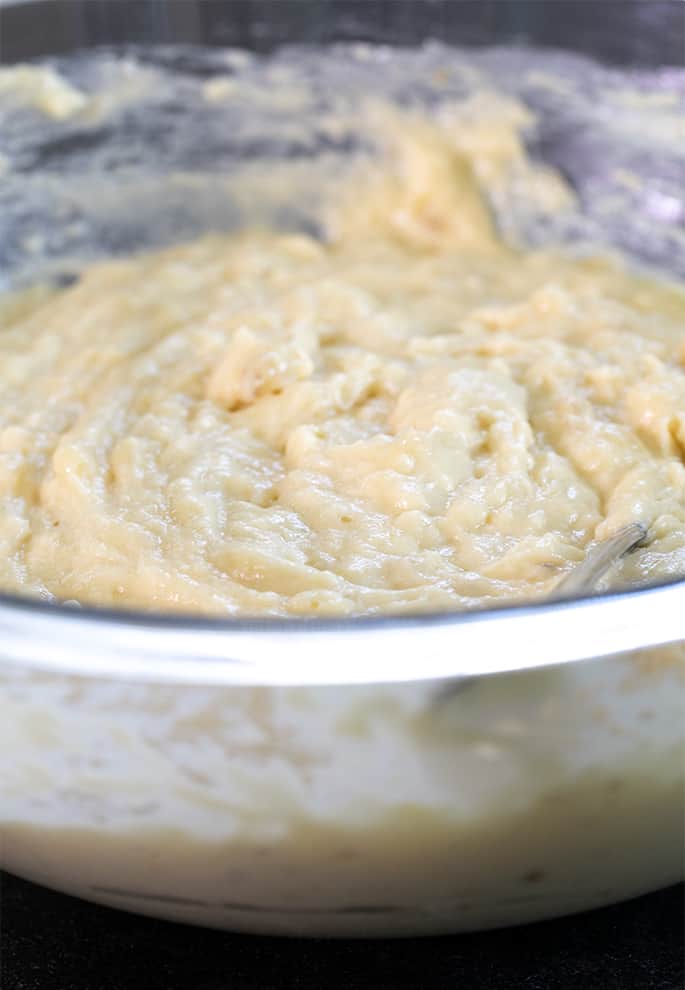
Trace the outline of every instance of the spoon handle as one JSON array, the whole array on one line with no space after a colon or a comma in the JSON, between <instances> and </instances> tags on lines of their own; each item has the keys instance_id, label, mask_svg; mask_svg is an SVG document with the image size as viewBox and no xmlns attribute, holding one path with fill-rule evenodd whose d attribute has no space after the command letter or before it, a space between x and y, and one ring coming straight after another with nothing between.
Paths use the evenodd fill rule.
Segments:
<instances>
[{"instance_id":1,"label":"spoon handle","mask_svg":"<svg viewBox=\"0 0 685 990\"><path fill-rule=\"evenodd\" d=\"M620 557L647 540L648 528L643 523L635 522L622 528L589 550L583 560L561 579L549 597L569 596L592 591L596 583ZM474 677L461 677L452 680L440 686L433 700L438 707L468 687L478 679Z\"/></svg>"},{"instance_id":2,"label":"spoon handle","mask_svg":"<svg viewBox=\"0 0 685 990\"><path fill-rule=\"evenodd\" d=\"M592 590L597 582L610 568L618 560L625 554L646 540L648 529L643 523L635 522L622 528L589 550L583 560L560 580L553 592L554 598L560 593L565 596Z\"/></svg>"}]
</instances>

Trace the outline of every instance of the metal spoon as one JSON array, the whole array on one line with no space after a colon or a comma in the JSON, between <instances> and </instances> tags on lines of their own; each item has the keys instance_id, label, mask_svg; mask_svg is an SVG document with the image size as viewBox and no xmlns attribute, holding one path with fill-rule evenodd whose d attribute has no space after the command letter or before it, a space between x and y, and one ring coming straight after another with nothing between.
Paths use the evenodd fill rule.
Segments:
<instances>
[{"instance_id":1,"label":"metal spoon","mask_svg":"<svg viewBox=\"0 0 685 990\"><path fill-rule=\"evenodd\" d=\"M557 597L560 592L563 596L574 595L592 590L600 579L609 570L611 566L627 553L646 542L648 531L647 526L640 522L635 522L624 527L589 550L584 559L560 580L553 590L552 597Z\"/></svg>"},{"instance_id":2,"label":"metal spoon","mask_svg":"<svg viewBox=\"0 0 685 990\"><path fill-rule=\"evenodd\" d=\"M619 559L632 550L647 543L648 527L640 522L634 522L622 528L590 549L582 561L578 564L557 583L549 597L553 598L574 596L593 590L597 583ZM441 687L433 700L434 704L439 705L462 691L478 678L466 677L456 679Z\"/></svg>"}]
</instances>

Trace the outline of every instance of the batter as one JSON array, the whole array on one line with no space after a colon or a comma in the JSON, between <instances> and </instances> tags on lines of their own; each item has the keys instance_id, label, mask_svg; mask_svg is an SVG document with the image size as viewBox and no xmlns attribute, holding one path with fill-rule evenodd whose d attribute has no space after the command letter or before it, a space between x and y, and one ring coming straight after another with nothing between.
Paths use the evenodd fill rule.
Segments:
<instances>
[{"instance_id":1,"label":"batter","mask_svg":"<svg viewBox=\"0 0 685 990\"><path fill-rule=\"evenodd\" d=\"M407 118L397 130L385 160L359 170L331 196L327 242L263 229L204 239L156 253L95 265L72 288L15 299L0 315L0 582L1 590L82 603L223 615L345 615L457 609L543 595L582 557L588 545L635 519L650 525L651 545L620 563L611 581L632 584L685 573L685 292L678 287L634 275L612 259L573 259L552 251L517 251L500 242L482 194L483 176L477 146L456 141L445 126Z\"/></svg>"}]
</instances>

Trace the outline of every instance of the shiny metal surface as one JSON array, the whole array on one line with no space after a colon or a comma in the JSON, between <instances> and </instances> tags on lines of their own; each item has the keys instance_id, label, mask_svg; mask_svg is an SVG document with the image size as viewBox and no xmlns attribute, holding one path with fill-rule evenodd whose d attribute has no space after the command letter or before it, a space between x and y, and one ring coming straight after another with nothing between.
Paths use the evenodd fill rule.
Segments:
<instances>
[{"instance_id":1,"label":"shiny metal surface","mask_svg":"<svg viewBox=\"0 0 685 990\"><path fill-rule=\"evenodd\" d=\"M584 560L563 578L554 589L557 594L570 595L580 595L590 593L599 581L622 556L648 543L648 528L642 523L636 522L626 526L589 550Z\"/></svg>"}]
</instances>

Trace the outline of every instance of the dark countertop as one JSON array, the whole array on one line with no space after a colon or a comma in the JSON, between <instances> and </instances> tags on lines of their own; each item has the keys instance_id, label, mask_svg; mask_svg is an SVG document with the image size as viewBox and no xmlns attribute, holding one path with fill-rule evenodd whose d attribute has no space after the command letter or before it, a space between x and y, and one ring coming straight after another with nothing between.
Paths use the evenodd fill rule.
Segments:
<instances>
[{"instance_id":1,"label":"dark countertop","mask_svg":"<svg viewBox=\"0 0 685 990\"><path fill-rule=\"evenodd\" d=\"M142 918L98 907L33 886L10 875L0 876L0 987L4 990L342 990L535 990L682 990L685 985L685 897L682 885L620 905L562 920L496 932L441 938L365 941L289 940L214 932Z\"/></svg>"}]
</instances>

